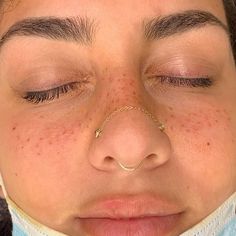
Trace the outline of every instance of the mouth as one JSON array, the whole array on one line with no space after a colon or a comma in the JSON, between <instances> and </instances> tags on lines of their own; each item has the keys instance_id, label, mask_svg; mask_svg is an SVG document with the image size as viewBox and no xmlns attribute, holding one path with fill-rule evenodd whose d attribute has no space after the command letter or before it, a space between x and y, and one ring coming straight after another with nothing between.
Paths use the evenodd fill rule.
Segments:
<instances>
[{"instance_id":1,"label":"mouth","mask_svg":"<svg viewBox=\"0 0 236 236\"><path fill-rule=\"evenodd\" d=\"M117 236L132 236L136 235L143 236L147 236L167 235L172 232L182 217L183 213L177 205L154 197L146 196L137 196L133 197L115 197L100 201L93 204L87 209L85 214L75 219L81 229L89 236L102 236L106 235Z\"/></svg>"}]
</instances>

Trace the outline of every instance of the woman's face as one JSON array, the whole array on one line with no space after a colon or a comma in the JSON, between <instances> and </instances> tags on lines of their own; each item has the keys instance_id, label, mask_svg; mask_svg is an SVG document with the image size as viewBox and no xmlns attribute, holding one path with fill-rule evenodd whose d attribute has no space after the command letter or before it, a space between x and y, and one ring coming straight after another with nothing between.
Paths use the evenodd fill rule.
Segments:
<instances>
[{"instance_id":1,"label":"woman's face","mask_svg":"<svg viewBox=\"0 0 236 236\"><path fill-rule=\"evenodd\" d=\"M8 32L0 48L0 169L10 198L31 216L47 226L69 235L103 235L115 228L115 235L123 235L129 224L131 232L145 232L144 235L178 235L207 216L236 190L236 72L228 35L223 26L226 22L223 6L220 0L174 0L143 1L67 0L22 0L4 14L0 27L1 35ZM161 132L155 122L137 109L116 114L105 126L102 135L96 140L94 132L113 111L127 105L135 106L146 109L159 119L166 127L165 132ZM118 161L129 166L143 163L136 171L128 172L117 166ZM141 217L146 218L133 220L134 230L127 220L114 221L114 218ZM223 24L218 23L210 14L218 18ZM197 14L195 11L205 11L209 13ZM194 19L191 24L186 24L190 18ZM110 222L100 218L111 218ZM152 219L146 216L155 215Z\"/></svg>"}]
</instances>

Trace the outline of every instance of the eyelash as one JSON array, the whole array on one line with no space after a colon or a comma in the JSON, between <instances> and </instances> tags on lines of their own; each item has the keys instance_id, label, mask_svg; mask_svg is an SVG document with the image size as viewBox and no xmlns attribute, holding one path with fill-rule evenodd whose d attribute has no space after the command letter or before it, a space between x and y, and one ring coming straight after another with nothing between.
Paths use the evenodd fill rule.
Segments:
<instances>
[{"instance_id":1,"label":"eyelash","mask_svg":"<svg viewBox=\"0 0 236 236\"><path fill-rule=\"evenodd\" d=\"M29 102L37 104L42 103L46 101L52 101L52 100L60 98L61 95L64 94L68 93L68 92L76 90L78 88L77 83L78 82L74 82L72 83L66 84L55 88L43 91L35 91L27 92L25 96L23 98Z\"/></svg>"},{"instance_id":2,"label":"eyelash","mask_svg":"<svg viewBox=\"0 0 236 236\"><path fill-rule=\"evenodd\" d=\"M194 88L201 87L205 88L209 87L213 85L213 81L209 78L190 78L178 77L160 76L156 76L155 78L159 79L160 83L162 84L166 83L174 87L189 87Z\"/></svg>"},{"instance_id":3,"label":"eyelash","mask_svg":"<svg viewBox=\"0 0 236 236\"><path fill-rule=\"evenodd\" d=\"M52 101L52 100L60 98L61 95L76 90L78 86L76 82L66 84L49 90L28 92L26 94L23 98L29 102L37 104L42 103L46 101ZM190 87L194 88L199 87L204 87L204 88L212 86L213 82L211 79L207 78L187 78L179 77L159 76L154 77L160 80L161 84L162 84L166 83L174 87Z\"/></svg>"}]
</instances>

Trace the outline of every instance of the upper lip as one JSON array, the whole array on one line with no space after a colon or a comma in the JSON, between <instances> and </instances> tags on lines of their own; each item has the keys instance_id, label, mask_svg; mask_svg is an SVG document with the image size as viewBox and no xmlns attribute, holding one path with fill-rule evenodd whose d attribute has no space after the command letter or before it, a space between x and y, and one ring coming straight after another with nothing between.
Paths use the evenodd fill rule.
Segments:
<instances>
[{"instance_id":1,"label":"upper lip","mask_svg":"<svg viewBox=\"0 0 236 236\"><path fill-rule=\"evenodd\" d=\"M106 197L93 202L87 206L85 212L78 217L82 219L85 218L99 218L120 219L140 218L147 217L161 217L175 215L183 213L183 211L178 204L161 198L153 195L148 194L142 195L137 195L133 196L127 195L119 195Z\"/></svg>"}]
</instances>

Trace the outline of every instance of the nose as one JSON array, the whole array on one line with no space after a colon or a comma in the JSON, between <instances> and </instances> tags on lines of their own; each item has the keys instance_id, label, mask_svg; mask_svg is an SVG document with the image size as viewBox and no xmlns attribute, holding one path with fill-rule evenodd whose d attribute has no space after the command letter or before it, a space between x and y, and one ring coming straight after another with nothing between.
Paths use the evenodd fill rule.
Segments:
<instances>
[{"instance_id":1,"label":"nose","mask_svg":"<svg viewBox=\"0 0 236 236\"><path fill-rule=\"evenodd\" d=\"M89 152L89 161L92 166L97 169L103 171L125 170L144 169L149 170L154 169L164 164L169 160L170 156L171 145L168 136L163 132L163 128L155 117L145 109L129 109L125 110L121 108L116 110L106 117L95 134L93 142Z\"/></svg>"}]
</instances>

